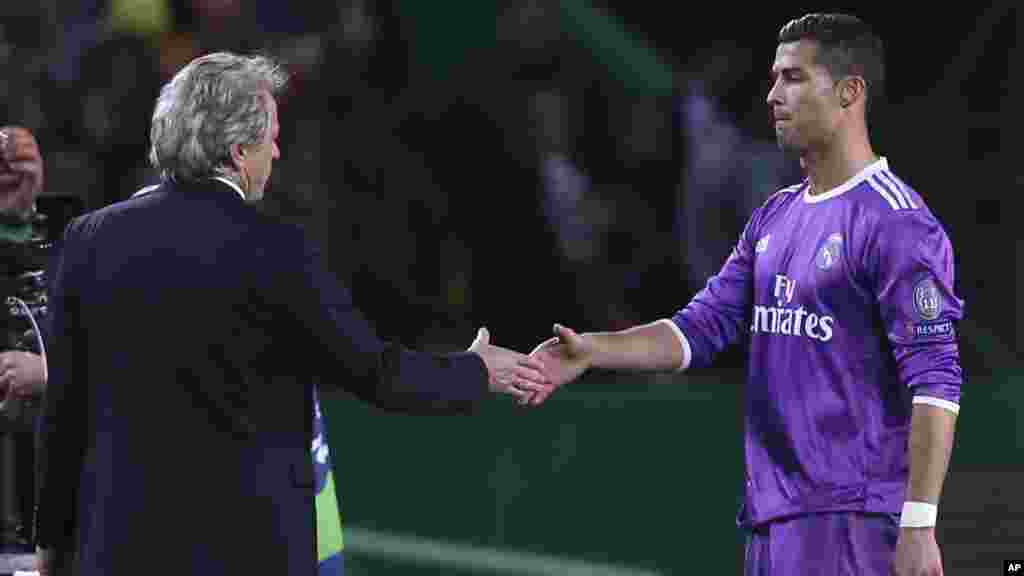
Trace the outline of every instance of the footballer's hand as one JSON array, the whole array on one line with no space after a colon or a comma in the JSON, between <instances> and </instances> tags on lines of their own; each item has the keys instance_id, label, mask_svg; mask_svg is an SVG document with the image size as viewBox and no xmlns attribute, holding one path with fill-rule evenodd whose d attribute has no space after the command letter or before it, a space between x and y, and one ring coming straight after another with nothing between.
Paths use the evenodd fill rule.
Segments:
<instances>
[{"instance_id":1,"label":"footballer's hand","mask_svg":"<svg viewBox=\"0 0 1024 576\"><path fill-rule=\"evenodd\" d=\"M478 334L468 351L477 353L483 360L487 369L489 389L493 392L509 394L522 399L529 395L546 391L550 386L545 375L545 366L541 360L531 358L524 354L515 351L490 344L488 330L484 327L479 329Z\"/></svg>"},{"instance_id":2,"label":"footballer's hand","mask_svg":"<svg viewBox=\"0 0 1024 576\"><path fill-rule=\"evenodd\" d=\"M44 166L39 147L33 134L25 128L16 126L0 127L0 213L23 215L31 210L35 200L42 191L44 183Z\"/></svg>"},{"instance_id":3,"label":"footballer's hand","mask_svg":"<svg viewBox=\"0 0 1024 576\"><path fill-rule=\"evenodd\" d=\"M543 362L550 385L546 390L534 393L528 397L519 399L521 404L539 405L558 388L576 379L591 367L593 352L591 341L570 329L555 323L553 330L555 336L539 345L531 352L530 357Z\"/></svg>"},{"instance_id":4,"label":"footballer's hand","mask_svg":"<svg viewBox=\"0 0 1024 576\"><path fill-rule=\"evenodd\" d=\"M897 576L943 576L943 572L941 556L933 528L917 528L903 527L900 531L892 563L892 575Z\"/></svg>"}]
</instances>

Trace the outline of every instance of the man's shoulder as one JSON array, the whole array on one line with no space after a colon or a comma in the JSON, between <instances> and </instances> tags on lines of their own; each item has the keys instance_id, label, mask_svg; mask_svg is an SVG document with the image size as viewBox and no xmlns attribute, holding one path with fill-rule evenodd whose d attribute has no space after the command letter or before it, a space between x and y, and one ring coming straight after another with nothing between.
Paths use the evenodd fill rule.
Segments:
<instances>
[{"instance_id":1,"label":"man's shoulder","mask_svg":"<svg viewBox=\"0 0 1024 576\"><path fill-rule=\"evenodd\" d=\"M126 199L84 213L71 220L67 228L68 233L80 239L91 237L101 231L112 232L116 229L129 234L138 234L144 229L148 235L164 233L191 238L201 242L209 240L209 236L223 236L238 240L243 237L256 244L285 244L291 246L303 243L303 232L300 227L287 223L248 204L241 202L219 190L211 194L198 195L187 192L169 182L142 187Z\"/></svg>"},{"instance_id":2,"label":"man's shoulder","mask_svg":"<svg viewBox=\"0 0 1024 576\"><path fill-rule=\"evenodd\" d=\"M776 191L770 195L764 204L767 206L772 204L786 201L799 196L804 190L807 185L808 181L805 179L797 183L786 186Z\"/></svg>"},{"instance_id":3,"label":"man's shoulder","mask_svg":"<svg viewBox=\"0 0 1024 576\"><path fill-rule=\"evenodd\" d=\"M941 251L950 238L944 225L932 211L922 196L906 182L888 170L882 170L871 175L858 185L858 193L852 199L856 206L855 223L866 246L881 253L896 254L925 247L929 250Z\"/></svg>"},{"instance_id":4,"label":"man's shoulder","mask_svg":"<svg viewBox=\"0 0 1024 576\"><path fill-rule=\"evenodd\" d=\"M844 195L862 211L875 214L878 222L908 219L933 219L934 217L924 197L906 180L899 176L890 166L886 158L882 158L879 162L868 169L860 177L853 189L854 193Z\"/></svg>"},{"instance_id":5,"label":"man's shoulder","mask_svg":"<svg viewBox=\"0 0 1024 576\"><path fill-rule=\"evenodd\" d=\"M755 213L756 217L763 219L787 205L802 194L808 184L806 179L801 182L784 187L774 192L759 206Z\"/></svg>"},{"instance_id":6,"label":"man's shoulder","mask_svg":"<svg viewBox=\"0 0 1024 576\"><path fill-rule=\"evenodd\" d=\"M164 186L161 182L157 184L153 184L142 187L131 195L130 199L140 198L141 197L146 196L156 191Z\"/></svg>"}]
</instances>

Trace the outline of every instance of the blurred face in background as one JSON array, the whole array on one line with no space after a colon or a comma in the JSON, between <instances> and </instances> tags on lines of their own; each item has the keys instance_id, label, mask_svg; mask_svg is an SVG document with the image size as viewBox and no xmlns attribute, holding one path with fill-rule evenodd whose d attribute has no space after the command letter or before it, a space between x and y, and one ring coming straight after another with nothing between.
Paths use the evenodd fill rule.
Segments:
<instances>
[{"instance_id":1,"label":"blurred face in background","mask_svg":"<svg viewBox=\"0 0 1024 576\"><path fill-rule=\"evenodd\" d=\"M840 128L843 115L838 93L838 84L827 69L816 62L818 43L813 40L803 39L797 42L783 43L778 46L771 72L773 83L767 97L778 143L783 150L804 156L809 150L824 148L832 142Z\"/></svg>"},{"instance_id":2,"label":"blurred face in background","mask_svg":"<svg viewBox=\"0 0 1024 576\"><path fill-rule=\"evenodd\" d=\"M280 129L278 120L276 99L267 91L263 96L265 99L270 119L263 138L259 143L241 148L240 153L235 160L239 173L242 187L248 202L254 202L262 199L266 185L271 175L273 161L280 157L280 152L276 141Z\"/></svg>"}]
</instances>

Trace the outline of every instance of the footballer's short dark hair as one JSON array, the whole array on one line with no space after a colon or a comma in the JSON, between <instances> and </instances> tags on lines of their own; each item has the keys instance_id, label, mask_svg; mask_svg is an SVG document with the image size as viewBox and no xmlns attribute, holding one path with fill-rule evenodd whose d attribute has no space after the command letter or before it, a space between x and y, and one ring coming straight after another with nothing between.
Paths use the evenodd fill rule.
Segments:
<instances>
[{"instance_id":1,"label":"footballer's short dark hair","mask_svg":"<svg viewBox=\"0 0 1024 576\"><path fill-rule=\"evenodd\" d=\"M867 108L874 101L884 99L885 71L885 58L883 42L865 22L853 15L832 13L811 13L790 21L782 27L778 35L778 43L790 43L805 39L814 41L818 44L817 63L826 68L835 80L848 76L861 76L867 85Z\"/></svg>"}]
</instances>

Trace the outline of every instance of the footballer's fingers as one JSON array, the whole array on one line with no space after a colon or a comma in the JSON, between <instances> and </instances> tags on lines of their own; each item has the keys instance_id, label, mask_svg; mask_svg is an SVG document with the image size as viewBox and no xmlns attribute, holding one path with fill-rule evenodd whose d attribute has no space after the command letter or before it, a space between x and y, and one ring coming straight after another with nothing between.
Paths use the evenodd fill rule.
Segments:
<instances>
[{"instance_id":1,"label":"footballer's fingers","mask_svg":"<svg viewBox=\"0 0 1024 576\"><path fill-rule=\"evenodd\" d=\"M531 357L541 350L546 349L552 348L558 345L560 341L559 337L555 336L543 342L534 348L534 349L530 354Z\"/></svg>"},{"instance_id":2,"label":"footballer's fingers","mask_svg":"<svg viewBox=\"0 0 1024 576\"><path fill-rule=\"evenodd\" d=\"M521 406L528 406L533 404L533 399L537 397L541 393L535 392L531 392L525 395L524 395L517 399L517 404Z\"/></svg>"},{"instance_id":3,"label":"footballer's fingers","mask_svg":"<svg viewBox=\"0 0 1024 576\"><path fill-rule=\"evenodd\" d=\"M554 389L552 388L547 390L539 392L535 394L528 400L530 405L536 406L541 404L553 393Z\"/></svg>"},{"instance_id":4,"label":"footballer's fingers","mask_svg":"<svg viewBox=\"0 0 1024 576\"><path fill-rule=\"evenodd\" d=\"M510 384L504 388L503 392L517 398L517 402L522 403L524 399L528 398L531 393L529 391L525 390L514 384Z\"/></svg>"}]
</instances>

